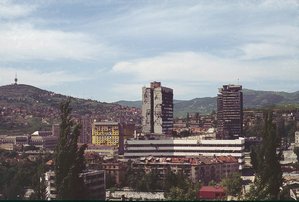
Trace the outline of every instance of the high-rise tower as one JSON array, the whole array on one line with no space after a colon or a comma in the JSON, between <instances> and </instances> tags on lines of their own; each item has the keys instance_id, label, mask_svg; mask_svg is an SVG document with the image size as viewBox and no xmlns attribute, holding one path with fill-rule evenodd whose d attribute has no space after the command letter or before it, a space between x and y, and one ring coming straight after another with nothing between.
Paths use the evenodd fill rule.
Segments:
<instances>
[{"instance_id":1,"label":"high-rise tower","mask_svg":"<svg viewBox=\"0 0 299 202\"><path fill-rule=\"evenodd\" d=\"M217 97L217 139L236 139L242 135L243 126L243 100L242 85L223 85L223 88L219 88L219 93Z\"/></svg>"},{"instance_id":2,"label":"high-rise tower","mask_svg":"<svg viewBox=\"0 0 299 202\"><path fill-rule=\"evenodd\" d=\"M161 82L151 82L151 87L143 87L142 92L142 133L153 133L171 135L173 127L173 90L169 88L161 86Z\"/></svg>"}]
</instances>

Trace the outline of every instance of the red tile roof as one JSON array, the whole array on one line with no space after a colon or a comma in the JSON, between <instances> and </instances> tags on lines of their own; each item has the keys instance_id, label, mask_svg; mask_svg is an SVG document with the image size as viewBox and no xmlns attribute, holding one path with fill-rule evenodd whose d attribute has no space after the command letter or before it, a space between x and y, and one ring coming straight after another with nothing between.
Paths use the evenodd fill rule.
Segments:
<instances>
[{"instance_id":1,"label":"red tile roof","mask_svg":"<svg viewBox=\"0 0 299 202\"><path fill-rule=\"evenodd\" d=\"M200 192L223 192L221 193L225 192L224 188L220 186L202 186L200 190Z\"/></svg>"}]
</instances>

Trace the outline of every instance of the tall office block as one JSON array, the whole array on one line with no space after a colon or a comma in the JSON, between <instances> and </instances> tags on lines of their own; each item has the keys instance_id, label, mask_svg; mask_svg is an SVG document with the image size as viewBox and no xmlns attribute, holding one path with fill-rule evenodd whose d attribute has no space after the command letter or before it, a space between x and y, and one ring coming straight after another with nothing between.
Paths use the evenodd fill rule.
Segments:
<instances>
[{"instance_id":1,"label":"tall office block","mask_svg":"<svg viewBox=\"0 0 299 202\"><path fill-rule=\"evenodd\" d=\"M143 133L153 133L171 135L173 127L173 90L169 88L161 86L161 82L151 82L151 87L143 87L142 92L143 96L142 97L142 129Z\"/></svg>"},{"instance_id":2,"label":"tall office block","mask_svg":"<svg viewBox=\"0 0 299 202\"><path fill-rule=\"evenodd\" d=\"M242 85L223 85L223 88L219 88L219 93L217 97L217 139L236 139L242 135L243 126L243 100Z\"/></svg>"},{"instance_id":3,"label":"tall office block","mask_svg":"<svg viewBox=\"0 0 299 202\"><path fill-rule=\"evenodd\" d=\"M79 137L79 141L80 143L84 143L87 144L92 143L92 121L90 117L88 116L82 116L80 119L81 127L82 125L81 132L81 133Z\"/></svg>"}]
</instances>

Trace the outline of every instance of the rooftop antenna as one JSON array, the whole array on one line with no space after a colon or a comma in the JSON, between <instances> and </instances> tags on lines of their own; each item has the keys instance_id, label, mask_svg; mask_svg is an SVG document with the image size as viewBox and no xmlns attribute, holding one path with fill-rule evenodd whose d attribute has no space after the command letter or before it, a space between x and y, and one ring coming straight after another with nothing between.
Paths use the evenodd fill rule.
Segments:
<instances>
[{"instance_id":1,"label":"rooftop antenna","mask_svg":"<svg viewBox=\"0 0 299 202\"><path fill-rule=\"evenodd\" d=\"M239 77L237 80L237 85L239 85Z\"/></svg>"},{"instance_id":2,"label":"rooftop antenna","mask_svg":"<svg viewBox=\"0 0 299 202\"><path fill-rule=\"evenodd\" d=\"M15 73L15 77L14 81L15 81L14 85L17 85L17 81L18 81L17 77L17 73Z\"/></svg>"}]
</instances>

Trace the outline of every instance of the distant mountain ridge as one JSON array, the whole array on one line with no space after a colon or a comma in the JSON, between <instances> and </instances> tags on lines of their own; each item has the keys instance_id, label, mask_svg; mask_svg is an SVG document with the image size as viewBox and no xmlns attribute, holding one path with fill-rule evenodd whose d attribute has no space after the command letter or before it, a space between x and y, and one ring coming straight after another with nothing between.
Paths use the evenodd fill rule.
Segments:
<instances>
[{"instance_id":1,"label":"distant mountain ridge","mask_svg":"<svg viewBox=\"0 0 299 202\"><path fill-rule=\"evenodd\" d=\"M243 94L244 108L259 108L273 105L294 104L299 104L299 91L291 93L284 92L268 91L255 90L247 89L243 89ZM174 102L174 116L177 117L181 116L185 116L187 112L198 112L202 114L206 114L211 113L214 109L216 112L217 104L217 96L213 97L196 98L189 100L179 100L176 102ZM115 102L121 105L141 108L141 101L119 101Z\"/></svg>"},{"instance_id":2,"label":"distant mountain ridge","mask_svg":"<svg viewBox=\"0 0 299 202\"><path fill-rule=\"evenodd\" d=\"M11 134L16 134L31 133L37 130L50 130L51 124L59 122L60 104L69 97L71 98L72 114L78 117L89 115L102 119L114 120L115 121L128 119L134 121L140 118L136 117L129 107L125 107L115 103L109 103L101 102L89 99L84 99L67 96L44 90L29 85L19 84L13 85L0 86L0 135Z\"/></svg>"},{"instance_id":3,"label":"distant mountain ridge","mask_svg":"<svg viewBox=\"0 0 299 202\"><path fill-rule=\"evenodd\" d=\"M21 132L32 132L32 130L47 129L55 121L59 118L59 104L70 96L67 96L44 90L28 85L20 84L16 85L12 85L0 86L0 134L12 133L15 129L15 134ZM73 114L78 116L87 115L95 115L101 119L106 118L110 120L125 120L140 121L140 115L141 101L120 101L113 103L107 103L89 99L76 98L72 97L71 107L73 108ZM275 105L294 104L299 107L299 91L292 93L268 91L259 91L247 89L243 89L244 97L244 108L258 108L271 105ZM215 110L216 112L216 97L205 97L203 98L196 98L189 100L174 100L174 116L177 117L181 116L185 117L187 112L198 112L201 114L208 114ZM132 107L138 108L137 113Z\"/></svg>"},{"instance_id":4,"label":"distant mountain ridge","mask_svg":"<svg viewBox=\"0 0 299 202\"><path fill-rule=\"evenodd\" d=\"M100 110L100 108L117 106L117 104L101 102L89 99L84 99L67 96L44 90L38 88L33 86L22 84L16 85L10 85L0 86L0 106L6 105L9 106L30 108L37 107L49 107L49 108L53 107L59 110L60 103L70 97L72 101L73 112L81 114L82 113L87 113L91 110Z\"/></svg>"}]
</instances>

